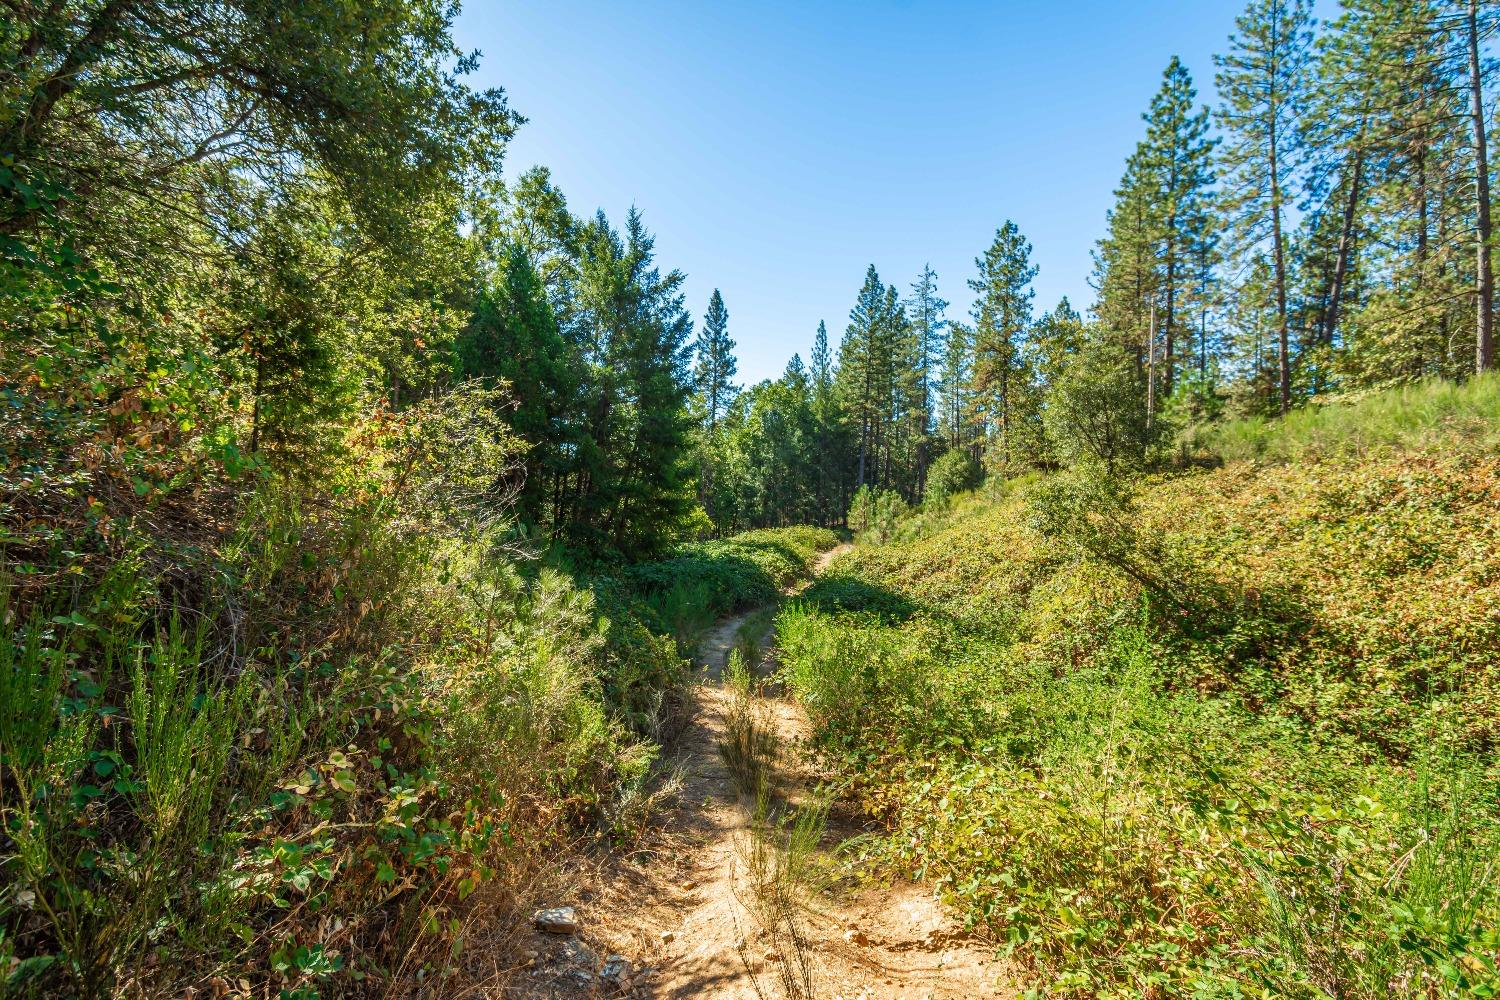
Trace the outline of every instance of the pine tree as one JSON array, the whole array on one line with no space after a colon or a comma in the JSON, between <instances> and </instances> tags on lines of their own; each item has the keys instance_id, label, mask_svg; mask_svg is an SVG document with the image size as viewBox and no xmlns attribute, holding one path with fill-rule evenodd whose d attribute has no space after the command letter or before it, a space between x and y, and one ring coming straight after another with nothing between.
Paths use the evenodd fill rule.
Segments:
<instances>
[{"instance_id":1,"label":"pine tree","mask_svg":"<svg viewBox=\"0 0 1500 1000\"><path fill-rule=\"evenodd\" d=\"M1030 263L1031 246L1013 222L1007 220L984 255L976 259L977 277L969 281L969 286L978 296L972 310L975 323L972 389L987 424L988 435L999 445L996 460L1003 469L1024 458L1017 447L1027 423L1037 416L1031 392L1033 388L1024 347L1031 325L1031 305L1034 293L1030 285L1038 270Z\"/></svg>"},{"instance_id":2,"label":"pine tree","mask_svg":"<svg viewBox=\"0 0 1500 1000\"><path fill-rule=\"evenodd\" d=\"M1284 218L1299 165L1298 122L1308 95L1312 20L1309 0L1253 0L1237 21L1238 34L1231 37L1229 54L1215 58L1220 70L1216 81L1223 101L1217 117L1226 137L1222 156L1230 191L1227 206L1235 218L1236 245L1242 257L1252 255L1262 246L1268 246L1276 304L1279 409L1284 414L1291 407L1291 351L1288 302L1289 260Z\"/></svg>"},{"instance_id":3,"label":"pine tree","mask_svg":"<svg viewBox=\"0 0 1500 1000\"><path fill-rule=\"evenodd\" d=\"M1142 141L1127 161L1126 170L1115 193L1116 203L1107 216L1108 231L1095 250L1094 284L1098 292L1094 311L1104 329L1135 357L1138 370L1145 374L1148 341L1155 335L1151 316L1158 297L1160 276L1157 268L1158 201L1149 168L1150 153Z\"/></svg>"},{"instance_id":4,"label":"pine tree","mask_svg":"<svg viewBox=\"0 0 1500 1000\"><path fill-rule=\"evenodd\" d=\"M969 446L974 420L971 397L971 388L973 380L973 329L965 324L957 321L949 321L942 360L939 390L942 411L940 430L950 450Z\"/></svg>"},{"instance_id":5,"label":"pine tree","mask_svg":"<svg viewBox=\"0 0 1500 1000\"><path fill-rule=\"evenodd\" d=\"M1492 367L1494 351L1493 316L1494 305L1494 278L1491 257L1491 215L1487 128L1485 119L1484 64L1481 58L1482 36L1494 31L1496 13L1491 4L1487 4L1486 17L1481 21L1478 0L1467 0L1462 20L1461 36L1464 40L1467 57L1467 85L1475 183L1476 308L1477 312L1475 366L1480 374Z\"/></svg>"},{"instance_id":6,"label":"pine tree","mask_svg":"<svg viewBox=\"0 0 1500 1000\"><path fill-rule=\"evenodd\" d=\"M714 500L714 483L718 453L721 447L719 425L739 389L730 381L737 372L737 361L733 353L735 344L728 334L728 314L719 289L714 289L695 347L696 361L693 376L697 406L701 413L701 440L699 446L699 496L705 512L711 521L717 524Z\"/></svg>"},{"instance_id":7,"label":"pine tree","mask_svg":"<svg viewBox=\"0 0 1500 1000\"><path fill-rule=\"evenodd\" d=\"M1172 393L1180 346L1189 336L1181 315L1184 302L1190 298L1196 278L1193 257L1210 238L1211 219L1209 190L1214 180L1212 165L1214 142L1209 136L1209 109L1196 106L1197 94L1186 68L1175 56L1165 70L1163 84L1145 117L1148 127L1143 149L1145 171L1149 179L1150 215L1159 300L1159 321L1155 326L1161 341L1161 381L1164 394Z\"/></svg>"},{"instance_id":8,"label":"pine tree","mask_svg":"<svg viewBox=\"0 0 1500 1000\"><path fill-rule=\"evenodd\" d=\"M819 321L811 353L810 383L811 409L814 426L813 445L815 452L814 470L816 481L814 492L817 514L816 523L833 524L842 520L851 491L848 487L849 451L842 412L836 390L836 372L832 361L825 322Z\"/></svg>"},{"instance_id":9,"label":"pine tree","mask_svg":"<svg viewBox=\"0 0 1500 1000\"><path fill-rule=\"evenodd\" d=\"M877 469L880 440L889 399L887 369L889 360L885 288L873 264L868 267L840 348L838 369L842 393L848 416L855 426L858 445L855 487L863 487L872 481L872 473Z\"/></svg>"},{"instance_id":10,"label":"pine tree","mask_svg":"<svg viewBox=\"0 0 1500 1000\"><path fill-rule=\"evenodd\" d=\"M683 305L681 272L661 273L654 263L654 242L637 211L628 214L623 239L600 212L584 229L580 242L579 312L587 361L576 469L565 513L568 536L594 551L612 549L630 557L649 553L669 541L691 507L689 335L693 324Z\"/></svg>"},{"instance_id":11,"label":"pine tree","mask_svg":"<svg viewBox=\"0 0 1500 1000\"><path fill-rule=\"evenodd\" d=\"M694 372L694 383L703 412L705 428L711 439L716 433L718 423L732 401L738 388L730 381L737 373L737 361L734 354L735 342L727 335L728 314L719 289L714 289L695 347L696 361Z\"/></svg>"},{"instance_id":12,"label":"pine tree","mask_svg":"<svg viewBox=\"0 0 1500 1000\"><path fill-rule=\"evenodd\" d=\"M546 524L552 512L546 509L558 478L568 473L574 425L568 420L574 406L579 375L575 357L560 332L543 285L526 251L517 244L506 249L491 284L480 292L470 323L457 344L460 375L505 381L516 406L508 418L511 427L530 445L525 457L526 475L518 505L522 522L533 525Z\"/></svg>"},{"instance_id":13,"label":"pine tree","mask_svg":"<svg viewBox=\"0 0 1500 1000\"><path fill-rule=\"evenodd\" d=\"M947 323L944 313L949 304L937 294L936 274L929 265L924 265L922 272L912 286L906 312L911 319L914 354L914 373L917 379L911 430L917 440L917 495L925 494L927 465L929 460L928 438L933 428L933 395L935 367L943 347L944 333Z\"/></svg>"}]
</instances>

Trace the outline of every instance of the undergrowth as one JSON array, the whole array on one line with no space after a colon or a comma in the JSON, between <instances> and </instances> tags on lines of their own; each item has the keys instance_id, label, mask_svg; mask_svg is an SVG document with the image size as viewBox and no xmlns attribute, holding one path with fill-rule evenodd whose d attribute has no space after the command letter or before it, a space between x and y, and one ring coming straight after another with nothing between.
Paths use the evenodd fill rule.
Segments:
<instances>
[{"instance_id":1,"label":"undergrowth","mask_svg":"<svg viewBox=\"0 0 1500 1000\"><path fill-rule=\"evenodd\" d=\"M509 535L504 487L517 447L481 390L461 390L359 427L317 483L184 448L96 468L86 439L75 456L26 465L32 442L8 437L0 518L0 876L0 991L9 996L278 996L286 1000L383 995L431 982L459 992L494 969L466 950L470 928L513 923L538 875L578 845L638 836L651 762L676 724L687 663L645 579L583 578L561 571ZM733 552L775 552L776 582L803 570L821 536L789 530L731 543Z\"/></svg>"},{"instance_id":2,"label":"undergrowth","mask_svg":"<svg viewBox=\"0 0 1500 1000\"><path fill-rule=\"evenodd\" d=\"M1257 997L1493 996L1500 987L1500 773L1495 769L1500 655L1500 461L1434 409L1412 417L1399 397L1359 403L1372 422L1359 432L1381 448L1301 450L1321 434L1297 425L1259 454L1300 455L1298 464L1248 465L1154 477L1134 487L1069 473L970 499L887 544L862 546L778 617L778 642L786 679L809 712L819 753L848 780L855 800L888 835L864 844L856 865L933 882L969 923L1015 955L1038 995ZM1485 382L1458 400L1434 389L1417 397L1444 412L1483 412L1493 388Z\"/></svg>"},{"instance_id":3,"label":"undergrowth","mask_svg":"<svg viewBox=\"0 0 1500 1000\"><path fill-rule=\"evenodd\" d=\"M683 651L689 651L701 632L718 618L741 609L775 601L786 588L808 578L819 554L835 546L840 539L833 530L811 527L752 530L722 540L684 543L663 559L631 566L624 575L661 629L676 636Z\"/></svg>"}]
</instances>

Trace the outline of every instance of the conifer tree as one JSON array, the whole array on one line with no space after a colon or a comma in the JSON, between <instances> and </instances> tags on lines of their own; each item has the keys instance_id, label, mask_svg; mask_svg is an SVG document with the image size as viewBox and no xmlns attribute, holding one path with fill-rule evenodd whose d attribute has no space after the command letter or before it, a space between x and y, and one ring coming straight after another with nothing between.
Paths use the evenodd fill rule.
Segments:
<instances>
[{"instance_id":1,"label":"conifer tree","mask_svg":"<svg viewBox=\"0 0 1500 1000\"><path fill-rule=\"evenodd\" d=\"M1211 223L1209 191L1214 179L1212 164L1213 140L1209 138L1209 109L1196 105L1197 95L1187 70L1175 56L1165 70L1163 83L1146 116L1145 169L1150 179L1149 212L1159 295L1159 322L1155 325L1161 341L1161 381L1164 394L1171 394L1181 345L1189 336L1181 313L1197 278L1193 264L1194 255L1209 239Z\"/></svg>"},{"instance_id":2,"label":"conifer tree","mask_svg":"<svg viewBox=\"0 0 1500 1000\"><path fill-rule=\"evenodd\" d=\"M731 381L737 373L737 360L734 354L735 343L728 335L728 314L719 289L714 289L695 347L696 363L694 370L694 382L703 414L705 429L711 439L716 433L718 424L738 389Z\"/></svg>"},{"instance_id":3,"label":"conifer tree","mask_svg":"<svg viewBox=\"0 0 1500 1000\"><path fill-rule=\"evenodd\" d=\"M973 420L971 389L973 378L973 329L962 322L949 321L943 354L939 390L942 411L940 430L951 450L970 445Z\"/></svg>"},{"instance_id":4,"label":"conifer tree","mask_svg":"<svg viewBox=\"0 0 1500 1000\"><path fill-rule=\"evenodd\" d=\"M873 264L868 268L841 345L838 366L842 392L849 419L853 422L858 443L855 485L858 489L871 482L889 397L886 371L889 359L885 288Z\"/></svg>"},{"instance_id":5,"label":"conifer tree","mask_svg":"<svg viewBox=\"0 0 1500 1000\"><path fill-rule=\"evenodd\" d=\"M528 443L523 491L518 500L521 520L530 525L546 524L551 513L547 508L558 477L566 475L575 425L569 419L573 411L578 379L573 353L562 336L542 283L524 248L514 244L506 250L491 284L480 291L470 323L457 344L460 375L505 381L516 404L508 423Z\"/></svg>"},{"instance_id":6,"label":"conifer tree","mask_svg":"<svg viewBox=\"0 0 1500 1000\"><path fill-rule=\"evenodd\" d=\"M997 232L990 248L975 261L979 275L968 283L977 296L972 312L974 324L972 391L997 449L994 459L1003 469L1023 457L1016 448L1026 423L1037 415L1031 395L1031 377L1024 348L1031 325L1031 305L1034 293L1030 285L1038 270L1030 263L1031 246L1013 222L1007 220Z\"/></svg>"},{"instance_id":7,"label":"conifer tree","mask_svg":"<svg viewBox=\"0 0 1500 1000\"><path fill-rule=\"evenodd\" d=\"M1107 234L1096 247L1094 276L1097 298L1094 311L1105 330L1135 357L1138 369L1144 374L1148 342L1154 333L1151 315L1160 290L1156 251L1158 234L1158 203L1149 170L1150 156L1143 140L1127 160L1126 170L1115 193L1116 203L1107 216Z\"/></svg>"},{"instance_id":8,"label":"conifer tree","mask_svg":"<svg viewBox=\"0 0 1500 1000\"><path fill-rule=\"evenodd\" d=\"M914 404L911 409L911 429L917 440L917 495L925 494L926 468L929 459L928 438L933 426L933 395L935 368L943 347L943 337L947 322L944 314L948 303L937 294L937 275L929 265L924 265L922 272L912 286L906 310L912 325L915 373L917 382Z\"/></svg>"},{"instance_id":9,"label":"conifer tree","mask_svg":"<svg viewBox=\"0 0 1500 1000\"><path fill-rule=\"evenodd\" d=\"M717 524L714 502L714 481L720 446L719 424L733 401L737 388L731 381L737 370L737 361L733 353L735 344L728 334L728 314L720 292L716 287L712 294L695 347L696 361L693 374L697 405L701 413L701 440L699 446L699 488L700 500L709 519Z\"/></svg>"},{"instance_id":10,"label":"conifer tree","mask_svg":"<svg viewBox=\"0 0 1500 1000\"><path fill-rule=\"evenodd\" d=\"M1312 19L1310 0L1253 0L1236 22L1238 33L1231 37L1229 53L1215 58L1220 70L1217 81L1222 103L1217 117L1226 137L1222 155L1228 183L1227 207L1233 217L1237 248L1244 257L1264 246L1270 259L1276 306L1278 405L1283 414L1291 407L1291 351L1288 302L1289 262L1285 217L1301 156L1297 125L1308 95Z\"/></svg>"}]
</instances>

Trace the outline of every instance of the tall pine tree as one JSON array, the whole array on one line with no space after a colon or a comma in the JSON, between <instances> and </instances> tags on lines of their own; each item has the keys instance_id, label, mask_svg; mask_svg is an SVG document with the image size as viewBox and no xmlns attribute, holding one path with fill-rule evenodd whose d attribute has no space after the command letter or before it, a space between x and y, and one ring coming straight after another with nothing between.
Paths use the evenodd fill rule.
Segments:
<instances>
[{"instance_id":1,"label":"tall pine tree","mask_svg":"<svg viewBox=\"0 0 1500 1000\"><path fill-rule=\"evenodd\" d=\"M1031 245L1009 219L997 231L990 248L975 261L979 275L968 283L977 296L972 311L974 322L972 390L995 448L991 460L1004 469L1025 458L1019 447L1029 423L1038 416L1025 346L1030 331L1033 293L1031 283L1038 271L1030 262Z\"/></svg>"},{"instance_id":2,"label":"tall pine tree","mask_svg":"<svg viewBox=\"0 0 1500 1000\"><path fill-rule=\"evenodd\" d=\"M1276 308L1277 400L1282 414L1291 407L1291 338L1288 299L1290 253L1287 246L1286 217L1301 158L1298 123L1308 99L1312 17L1310 0L1253 0L1236 22L1238 33L1231 37L1229 53L1215 58L1220 70L1217 80L1222 102L1217 118L1225 134L1223 161L1228 183L1227 207L1233 217L1236 246L1242 258L1254 257L1263 247L1270 260Z\"/></svg>"}]
</instances>

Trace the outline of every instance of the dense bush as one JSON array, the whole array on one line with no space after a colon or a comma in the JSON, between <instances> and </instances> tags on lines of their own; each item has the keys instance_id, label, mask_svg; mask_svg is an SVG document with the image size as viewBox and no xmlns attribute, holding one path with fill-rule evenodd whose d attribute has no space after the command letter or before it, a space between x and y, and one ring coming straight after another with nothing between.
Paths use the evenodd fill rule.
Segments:
<instances>
[{"instance_id":1,"label":"dense bush","mask_svg":"<svg viewBox=\"0 0 1500 1000\"><path fill-rule=\"evenodd\" d=\"M1049 388L1042 413L1047 434L1060 457L1069 465L1099 464L1112 473L1140 465L1153 438L1146 414L1144 385L1133 356L1116 339L1105 337L1087 338Z\"/></svg>"},{"instance_id":2,"label":"dense bush","mask_svg":"<svg viewBox=\"0 0 1500 1000\"><path fill-rule=\"evenodd\" d=\"M67 545L8 516L10 572L1 590L7 633L0 647L0 819L4 832L0 965L8 995L178 994L219 974L298 998L386 991L397 975L465 974L461 927L474 907L515 906L514 894L546 855L590 828L605 833L633 821L615 802L646 770L669 693L685 674L674 644L649 632L625 605L604 621L593 595L554 571L521 573L505 534L503 476L516 450L485 393L467 389L388 417L355 441L349 462L327 468L331 492L308 494L293 482L257 473L233 495L205 472L175 479L182 494L210 498L228 522L222 534L182 515L172 483L142 491L132 513L121 500ZM61 495L8 493L11 512ZM50 524L65 523L68 507L49 511Z\"/></svg>"},{"instance_id":3,"label":"dense bush","mask_svg":"<svg viewBox=\"0 0 1500 1000\"><path fill-rule=\"evenodd\" d=\"M927 470L927 484L923 502L930 504L943 504L955 494L976 488L982 480L982 470L969 452L961 449L953 449L938 457Z\"/></svg>"},{"instance_id":4,"label":"dense bush","mask_svg":"<svg viewBox=\"0 0 1500 1000\"><path fill-rule=\"evenodd\" d=\"M1500 464L1462 434L1426 451L1257 468L1241 466L1148 480L1133 490L1100 479L1049 480L959 508L939 530L882 546L862 546L778 618L785 674L814 721L815 745L848 780L855 800L890 832L857 860L875 869L934 881L961 913L1011 947L1037 984L1056 994L1304 997L1485 996L1500 988L1500 890L1491 861L1500 851L1500 780L1493 771L1500 655L1500 545L1492 498L1500 493Z\"/></svg>"},{"instance_id":5,"label":"dense bush","mask_svg":"<svg viewBox=\"0 0 1500 1000\"><path fill-rule=\"evenodd\" d=\"M847 517L848 528L859 538L873 542L882 542L893 536L901 520L908 511L908 506L899 494L893 491L877 489L863 485L855 494L851 501Z\"/></svg>"}]
</instances>

